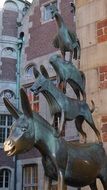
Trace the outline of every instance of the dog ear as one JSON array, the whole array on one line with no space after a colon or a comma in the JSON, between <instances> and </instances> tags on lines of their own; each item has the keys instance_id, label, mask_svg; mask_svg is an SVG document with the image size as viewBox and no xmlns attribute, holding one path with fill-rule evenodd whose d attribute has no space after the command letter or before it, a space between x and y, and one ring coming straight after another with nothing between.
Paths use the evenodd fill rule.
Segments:
<instances>
[{"instance_id":1,"label":"dog ear","mask_svg":"<svg viewBox=\"0 0 107 190\"><path fill-rule=\"evenodd\" d=\"M43 66L45 65L41 65L40 68L40 70L42 74L45 78L49 79L49 76L47 71L45 67Z\"/></svg>"}]
</instances>

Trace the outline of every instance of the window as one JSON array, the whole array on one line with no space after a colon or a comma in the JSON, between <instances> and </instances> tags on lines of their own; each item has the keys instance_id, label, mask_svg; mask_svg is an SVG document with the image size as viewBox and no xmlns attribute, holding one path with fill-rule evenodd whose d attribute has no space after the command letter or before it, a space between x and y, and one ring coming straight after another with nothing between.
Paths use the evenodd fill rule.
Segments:
<instances>
[{"instance_id":1,"label":"window","mask_svg":"<svg viewBox=\"0 0 107 190\"><path fill-rule=\"evenodd\" d=\"M35 65L35 67L37 66L33 63L29 64L25 69L26 77L28 79L33 77L31 76L34 76L33 72L33 68Z\"/></svg>"},{"instance_id":2,"label":"window","mask_svg":"<svg viewBox=\"0 0 107 190\"><path fill-rule=\"evenodd\" d=\"M9 189L10 179L10 174L11 174L10 170L6 169L2 169L1 171L0 169L0 189L7 190Z\"/></svg>"},{"instance_id":3,"label":"window","mask_svg":"<svg viewBox=\"0 0 107 190\"><path fill-rule=\"evenodd\" d=\"M0 143L4 143L5 139L8 137L9 133L9 129L12 124L13 120L13 119L11 115L2 115L4 114L0 115Z\"/></svg>"},{"instance_id":4,"label":"window","mask_svg":"<svg viewBox=\"0 0 107 190\"><path fill-rule=\"evenodd\" d=\"M39 112L39 95L35 96L33 92L31 92L29 88L27 88L27 92L28 96L31 106L32 110L36 112Z\"/></svg>"},{"instance_id":5,"label":"window","mask_svg":"<svg viewBox=\"0 0 107 190\"><path fill-rule=\"evenodd\" d=\"M15 93L12 91L8 89L5 90L0 93L0 98L7 97L5 98L12 99L10 98L15 98Z\"/></svg>"},{"instance_id":6,"label":"window","mask_svg":"<svg viewBox=\"0 0 107 190\"><path fill-rule=\"evenodd\" d=\"M15 59L17 58L17 55L16 50L11 47L7 47L3 49L2 52L2 57L7 57Z\"/></svg>"},{"instance_id":7,"label":"window","mask_svg":"<svg viewBox=\"0 0 107 190\"><path fill-rule=\"evenodd\" d=\"M23 168L23 190L38 190L38 168L37 164L32 164L34 165L25 165Z\"/></svg>"},{"instance_id":8,"label":"window","mask_svg":"<svg viewBox=\"0 0 107 190\"><path fill-rule=\"evenodd\" d=\"M26 76L28 77L32 77L33 75L33 67L29 67L26 71Z\"/></svg>"},{"instance_id":9,"label":"window","mask_svg":"<svg viewBox=\"0 0 107 190\"><path fill-rule=\"evenodd\" d=\"M43 5L42 10L42 18L43 22L48 21L52 19L51 10L51 8L50 3L51 3L57 7L57 1L51 1L53 2L50 1L47 5L47 3Z\"/></svg>"}]
</instances>

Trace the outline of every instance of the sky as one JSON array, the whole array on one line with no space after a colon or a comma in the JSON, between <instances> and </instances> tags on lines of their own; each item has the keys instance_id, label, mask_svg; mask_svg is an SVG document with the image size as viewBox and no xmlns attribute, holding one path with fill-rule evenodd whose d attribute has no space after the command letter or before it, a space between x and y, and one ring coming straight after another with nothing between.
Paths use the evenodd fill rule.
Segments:
<instances>
[{"instance_id":1,"label":"sky","mask_svg":"<svg viewBox=\"0 0 107 190\"><path fill-rule=\"evenodd\" d=\"M0 0L0 8L2 8L5 1L6 0ZM32 2L32 0L28 0L26 1Z\"/></svg>"}]
</instances>

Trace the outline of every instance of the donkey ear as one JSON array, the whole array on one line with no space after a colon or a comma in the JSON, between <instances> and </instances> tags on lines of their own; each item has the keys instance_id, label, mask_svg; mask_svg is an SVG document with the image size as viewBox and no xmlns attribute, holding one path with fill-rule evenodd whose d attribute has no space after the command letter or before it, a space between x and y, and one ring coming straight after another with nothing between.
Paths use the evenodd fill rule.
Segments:
<instances>
[{"instance_id":1,"label":"donkey ear","mask_svg":"<svg viewBox=\"0 0 107 190\"><path fill-rule=\"evenodd\" d=\"M4 99L3 97L4 103L8 110L12 115L15 119L18 119L21 113L21 112L17 110L19 109L16 109L13 105L8 99L4 97Z\"/></svg>"},{"instance_id":2,"label":"donkey ear","mask_svg":"<svg viewBox=\"0 0 107 190\"><path fill-rule=\"evenodd\" d=\"M49 79L49 76L47 71L45 67L43 66L45 65L41 65L40 68L40 70L42 74L45 78Z\"/></svg>"},{"instance_id":3,"label":"donkey ear","mask_svg":"<svg viewBox=\"0 0 107 190\"><path fill-rule=\"evenodd\" d=\"M39 78L38 77L40 74L38 70L37 70L35 66L33 66L33 73L35 77L35 78Z\"/></svg>"},{"instance_id":4,"label":"donkey ear","mask_svg":"<svg viewBox=\"0 0 107 190\"><path fill-rule=\"evenodd\" d=\"M20 90L21 102L23 113L29 118L33 117L33 115L32 111L29 100L24 88L21 88Z\"/></svg>"}]
</instances>

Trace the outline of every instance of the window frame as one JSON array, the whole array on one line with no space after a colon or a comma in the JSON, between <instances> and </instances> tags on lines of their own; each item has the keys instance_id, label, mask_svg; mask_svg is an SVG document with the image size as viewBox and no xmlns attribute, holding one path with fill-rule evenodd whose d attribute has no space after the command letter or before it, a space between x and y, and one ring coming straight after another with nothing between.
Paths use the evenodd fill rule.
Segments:
<instances>
[{"instance_id":1,"label":"window frame","mask_svg":"<svg viewBox=\"0 0 107 190\"><path fill-rule=\"evenodd\" d=\"M4 189L5 190L9 190L10 188L11 175L11 171L9 169L3 168L4 169L0 169L1 172L2 170L3 174L2 176L3 180L1 180L1 184L4 186L0 187L0 190ZM6 172L8 172L8 182L7 180L8 187L6 187Z\"/></svg>"},{"instance_id":2,"label":"window frame","mask_svg":"<svg viewBox=\"0 0 107 190\"><path fill-rule=\"evenodd\" d=\"M0 114L0 118L1 116L5 116L5 125L2 125L0 122L0 130L2 129L3 130L4 128L4 132L2 131L1 130L0 133L2 133L0 136L0 148L3 148L3 144L8 135L8 129L9 131L11 124L12 126L13 120L13 119L12 115L8 114ZM8 121L9 123L9 118L11 115L11 123L9 126ZM4 133L4 134L3 135L3 133Z\"/></svg>"},{"instance_id":3,"label":"window frame","mask_svg":"<svg viewBox=\"0 0 107 190\"><path fill-rule=\"evenodd\" d=\"M38 171L38 164L34 163L36 164L25 164L23 167L23 180L22 189L25 190L26 190L26 188L30 187L31 190L33 190L33 188L37 188L37 190L38 190ZM36 173L35 173L36 175L37 173L37 175L34 176L36 177L34 178L33 174L34 174L34 173L36 169ZM33 177L35 180L36 178L36 181L32 182L33 181ZM24 173L27 171L29 173Z\"/></svg>"},{"instance_id":4,"label":"window frame","mask_svg":"<svg viewBox=\"0 0 107 190\"><path fill-rule=\"evenodd\" d=\"M41 24L44 24L52 21L55 19L50 18L46 20L43 18L46 16L44 16L46 9L47 6L51 3L52 3L56 2L57 6L57 7L60 13L59 6L59 0L51 0L49 1L48 1L42 4L40 9L41 13L41 16L40 20Z\"/></svg>"}]
</instances>

